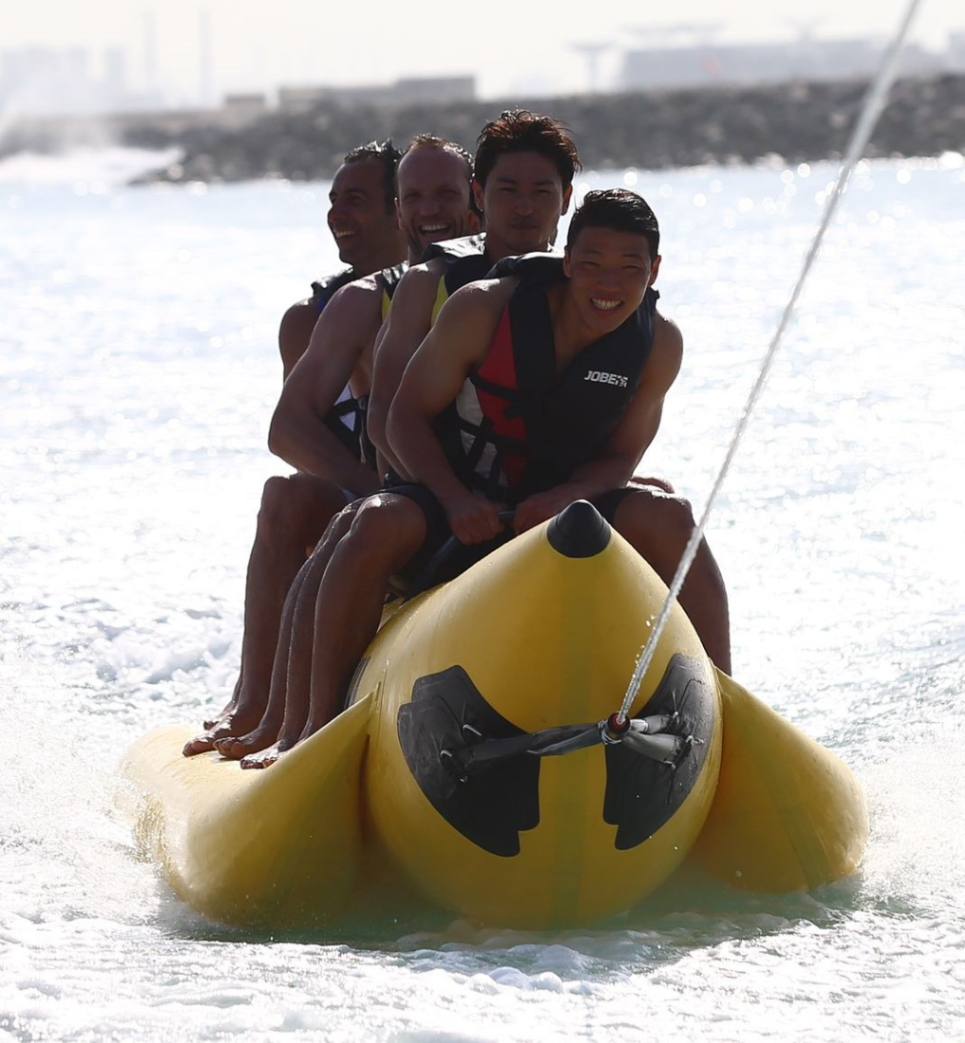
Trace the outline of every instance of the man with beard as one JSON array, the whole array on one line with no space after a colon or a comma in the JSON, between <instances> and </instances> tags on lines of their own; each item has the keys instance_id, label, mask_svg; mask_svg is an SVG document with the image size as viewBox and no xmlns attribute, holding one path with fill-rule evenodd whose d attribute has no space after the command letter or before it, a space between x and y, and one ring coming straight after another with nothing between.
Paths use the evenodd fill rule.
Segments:
<instances>
[{"instance_id":1,"label":"man with beard","mask_svg":"<svg viewBox=\"0 0 965 1043\"><path fill-rule=\"evenodd\" d=\"M240 756L256 748L259 721L280 715L285 693L270 697L287 678L287 653L276 661L275 653L286 594L292 602L298 595L291 582L333 515L349 501L379 488L375 470L333 428L330 417L343 387L350 387L354 421L353 438L362 438L365 402L371 378L371 350L403 268L396 266L347 284L334 295L316 325L307 351L295 366L285 385L271 424L268 443L273 452L299 470L289 478L270 478L265 487L247 575L241 674L232 701L214 725L184 747L187 757L217 746L226 756ZM436 239L457 237L479 228L470 209L470 157L457 145L423 134L412 142L398 166L398 220L408 246L409 261L417 260ZM348 222L333 225L335 233L350 238ZM282 626L281 641L287 650L291 626Z\"/></svg>"}]
</instances>

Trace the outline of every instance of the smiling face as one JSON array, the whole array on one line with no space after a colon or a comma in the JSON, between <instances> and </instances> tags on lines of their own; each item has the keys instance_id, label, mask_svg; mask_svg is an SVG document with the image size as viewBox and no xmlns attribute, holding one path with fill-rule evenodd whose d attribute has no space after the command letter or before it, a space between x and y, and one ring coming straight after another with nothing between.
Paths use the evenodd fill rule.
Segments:
<instances>
[{"instance_id":1,"label":"smiling face","mask_svg":"<svg viewBox=\"0 0 965 1043\"><path fill-rule=\"evenodd\" d=\"M367 268L369 259L379 257L391 249L398 237L397 218L393 208L388 205L384 167L379 161L361 160L340 167L333 180L329 195L330 205L326 221L334 237L341 261L363 270Z\"/></svg>"},{"instance_id":2,"label":"smiling face","mask_svg":"<svg viewBox=\"0 0 965 1043\"><path fill-rule=\"evenodd\" d=\"M415 263L430 244L466 235L477 229L470 211L470 191L467 161L452 151L432 146L423 146L407 152L399 165L397 202L399 223L405 236L411 262Z\"/></svg>"},{"instance_id":3,"label":"smiling face","mask_svg":"<svg viewBox=\"0 0 965 1043\"><path fill-rule=\"evenodd\" d=\"M599 337L618 328L640 305L647 289L656 279L661 258L651 259L650 246L645 236L634 232L618 231L603 227L586 226L582 228L564 255L564 270L568 278L567 295L582 324Z\"/></svg>"},{"instance_id":4,"label":"smiling face","mask_svg":"<svg viewBox=\"0 0 965 1043\"><path fill-rule=\"evenodd\" d=\"M570 186L564 190L559 172L552 161L538 152L504 152L496 161L486 180L485 186L474 183L477 204L484 213L487 236L487 250L494 258L547 250L555 239L559 219L567 210L571 194Z\"/></svg>"}]
</instances>

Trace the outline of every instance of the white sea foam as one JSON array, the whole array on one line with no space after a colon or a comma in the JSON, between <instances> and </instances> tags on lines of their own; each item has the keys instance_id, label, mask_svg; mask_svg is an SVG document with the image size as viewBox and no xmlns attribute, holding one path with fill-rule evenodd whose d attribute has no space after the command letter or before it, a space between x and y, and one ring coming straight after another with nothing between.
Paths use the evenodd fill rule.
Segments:
<instances>
[{"instance_id":1,"label":"white sea foam","mask_svg":"<svg viewBox=\"0 0 965 1043\"><path fill-rule=\"evenodd\" d=\"M166 167L176 160L180 154L180 149L149 149L115 146L104 148L78 148L59 153L20 152L0 159L0 183L8 187L20 185L49 185L70 186L81 192L102 192L125 184L140 175Z\"/></svg>"}]
</instances>

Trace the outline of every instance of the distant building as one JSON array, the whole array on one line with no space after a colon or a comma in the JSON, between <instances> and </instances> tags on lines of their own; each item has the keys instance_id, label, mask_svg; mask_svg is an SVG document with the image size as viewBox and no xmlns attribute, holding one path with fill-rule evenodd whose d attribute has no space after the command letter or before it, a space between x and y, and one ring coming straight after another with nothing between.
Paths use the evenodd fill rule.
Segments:
<instances>
[{"instance_id":1,"label":"distant building","mask_svg":"<svg viewBox=\"0 0 965 1043\"><path fill-rule=\"evenodd\" d=\"M801 39L784 43L731 43L705 40L673 46L632 47L624 51L617 85L619 89L666 88L813 80L868 78L879 68L884 44L868 39L821 40L808 36ZM901 71L909 76L940 72L944 64L939 56L914 45L907 45L901 57Z\"/></svg>"},{"instance_id":2,"label":"distant building","mask_svg":"<svg viewBox=\"0 0 965 1043\"><path fill-rule=\"evenodd\" d=\"M410 104L426 104L457 101L473 101L476 97L476 82L473 76L419 77L403 78L389 84L336 87L332 86L283 86L278 89L278 105L282 110L294 112L308 111L321 105L336 105L344 107L355 107L363 105L384 106L400 106Z\"/></svg>"},{"instance_id":3,"label":"distant building","mask_svg":"<svg viewBox=\"0 0 965 1043\"><path fill-rule=\"evenodd\" d=\"M397 102L402 104L417 103L471 102L476 100L476 82L474 76L454 76L452 77L412 77L399 79L391 90Z\"/></svg>"},{"instance_id":4,"label":"distant building","mask_svg":"<svg viewBox=\"0 0 965 1043\"><path fill-rule=\"evenodd\" d=\"M245 121L256 118L264 114L268 109L268 99L264 93L254 92L225 94L222 104L222 112L232 120Z\"/></svg>"}]
</instances>

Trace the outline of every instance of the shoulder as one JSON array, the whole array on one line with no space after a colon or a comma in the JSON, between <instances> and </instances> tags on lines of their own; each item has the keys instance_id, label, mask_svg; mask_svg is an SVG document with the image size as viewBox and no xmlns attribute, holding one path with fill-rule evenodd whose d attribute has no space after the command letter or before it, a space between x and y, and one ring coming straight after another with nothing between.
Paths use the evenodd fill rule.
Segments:
<instances>
[{"instance_id":1,"label":"shoulder","mask_svg":"<svg viewBox=\"0 0 965 1043\"><path fill-rule=\"evenodd\" d=\"M293 303L282 313L282 322L289 320L303 319L311 315L317 316L318 309L313 299L307 298Z\"/></svg>"},{"instance_id":2,"label":"shoulder","mask_svg":"<svg viewBox=\"0 0 965 1043\"><path fill-rule=\"evenodd\" d=\"M363 307L374 300L378 301L381 297L383 286L379 273L375 273L356 279L337 290L330 300L325 312L334 307L343 310L354 307Z\"/></svg>"},{"instance_id":3,"label":"shoulder","mask_svg":"<svg viewBox=\"0 0 965 1043\"><path fill-rule=\"evenodd\" d=\"M347 284L334 293L325 308L317 318L316 330L333 330L336 326L342 333L347 333L358 324L367 324L376 319L381 320L381 302L382 290L377 274L359 278Z\"/></svg>"},{"instance_id":4,"label":"shoulder","mask_svg":"<svg viewBox=\"0 0 965 1043\"><path fill-rule=\"evenodd\" d=\"M492 339L512 290L507 284L516 280L484 280L468 284L448 298L429 334L416 352L416 358L422 358L425 365L441 367L446 370L478 364L489 349Z\"/></svg>"},{"instance_id":5,"label":"shoulder","mask_svg":"<svg viewBox=\"0 0 965 1043\"><path fill-rule=\"evenodd\" d=\"M654 314L654 346L669 355L676 356L679 360L683 352L683 338L680 328L676 323L662 315L658 310Z\"/></svg>"},{"instance_id":6,"label":"shoulder","mask_svg":"<svg viewBox=\"0 0 965 1043\"><path fill-rule=\"evenodd\" d=\"M400 284L410 286L424 284L430 282L435 283L448 267L445 258L434 258L411 266L403 274Z\"/></svg>"},{"instance_id":7,"label":"shoulder","mask_svg":"<svg viewBox=\"0 0 965 1043\"><path fill-rule=\"evenodd\" d=\"M408 309L429 309L434 301L440 279L444 269L442 262L434 260L409 267L404 273L395 288L393 296L393 313L401 308L403 313Z\"/></svg>"},{"instance_id":8,"label":"shoulder","mask_svg":"<svg viewBox=\"0 0 965 1043\"><path fill-rule=\"evenodd\" d=\"M644 383L653 386L659 384L665 392L675 380L681 367L683 352L683 339L680 329L675 323L656 312L654 316L654 336L651 352L644 369Z\"/></svg>"},{"instance_id":9,"label":"shoulder","mask_svg":"<svg viewBox=\"0 0 965 1043\"><path fill-rule=\"evenodd\" d=\"M500 314L508 303L520 280L514 277L494 279L484 279L469 283L459 289L448 298L440 314L439 322L445 316L449 322L454 318L462 320L476 316Z\"/></svg>"},{"instance_id":10,"label":"shoulder","mask_svg":"<svg viewBox=\"0 0 965 1043\"><path fill-rule=\"evenodd\" d=\"M319 314L316 306L312 300L302 300L289 306L283 314L280 323L279 336L283 338L291 336L306 337L311 333Z\"/></svg>"}]
</instances>

